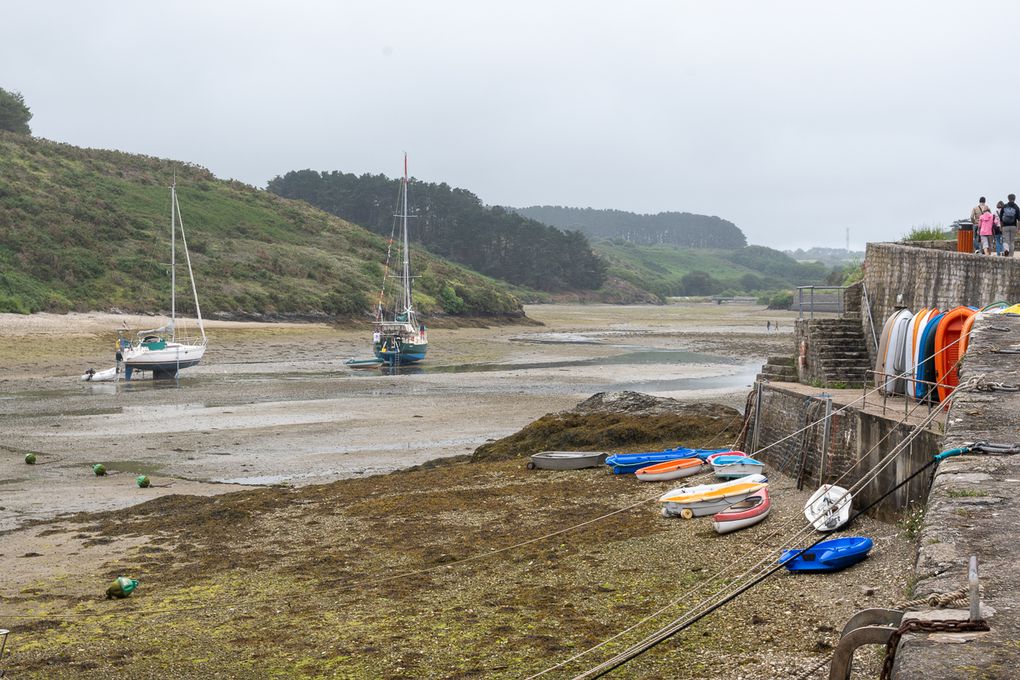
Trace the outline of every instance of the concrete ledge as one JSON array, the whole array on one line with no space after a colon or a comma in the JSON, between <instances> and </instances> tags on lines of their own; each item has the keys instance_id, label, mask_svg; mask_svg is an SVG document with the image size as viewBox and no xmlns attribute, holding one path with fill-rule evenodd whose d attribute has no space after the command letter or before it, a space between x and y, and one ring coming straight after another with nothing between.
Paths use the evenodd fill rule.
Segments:
<instances>
[{"instance_id":1,"label":"concrete ledge","mask_svg":"<svg viewBox=\"0 0 1020 680\"><path fill-rule=\"evenodd\" d=\"M992 629L988 633L951 636L942 634L904 636L897 653L894 675L895 680L957 680L961 678L1020 678L1020 460L1020 455L1005 456L969 455L947 459L937 467L919 540L918 558L915 569L917 581L913 597L956 590L967 584L967 562L970 555L978 555L981 582L984 590L983 611ZM943 449L975 441L1014 443L1020 441L1020 392L984 391L961 394L950 409ZM996 352L1005 349L1020 350L1020 316L987 316L976 322L960 373L962 380L983 375L987 380L1013 385L1020 385L1020 355ZM927 618L952 618L949 613L935 611Z\"/></svg>"}]
</instances>

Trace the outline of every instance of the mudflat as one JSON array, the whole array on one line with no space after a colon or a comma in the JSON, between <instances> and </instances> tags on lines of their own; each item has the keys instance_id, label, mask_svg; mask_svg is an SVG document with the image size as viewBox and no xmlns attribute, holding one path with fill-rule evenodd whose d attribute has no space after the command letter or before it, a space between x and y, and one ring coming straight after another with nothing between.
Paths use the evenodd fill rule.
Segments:
<instances>
[{"instance_id":1,"label":"mudflat","mask_svg":"<svg viewBox=\"0 0 1020 680\"><path fill-rule=\"evenodd\" d=\"M67 512L114 509L166 494L218 494L253 485L301 485L387 472L443 457L467 454L488 439L503 437L545 413L567 408L598 391L628 389L667 396L727 399L738 407L768 348L790 345L789 334L765 333L765 320L791 316L755 308L705 304L660 306L550 305L528 307L528 316L544 325L430 328L430 353L426 364L391 372L345 367L344 359L369 356L369 326L351 329L320 324L209 322L210 345L202 365L183 371L179 381L134 380L130 383L81 383L78 378L88 368L112 367L117 328L152 328L160 319L102 314L0 315L0 423L3 427L0 462L3 496L0 530ZM143 473L152 479L151 489L137 490L132 480ZM91 464L103 463L109 475L91 478ZM25 453L37 453L36 466L23 465Z\"/></svg>"}]
</instances>

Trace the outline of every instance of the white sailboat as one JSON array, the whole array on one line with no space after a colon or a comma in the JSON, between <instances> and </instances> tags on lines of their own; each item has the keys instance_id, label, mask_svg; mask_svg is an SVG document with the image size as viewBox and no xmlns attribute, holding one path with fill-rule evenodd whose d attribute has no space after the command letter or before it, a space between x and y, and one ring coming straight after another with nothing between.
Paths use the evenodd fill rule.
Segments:
<instances>
[{"instance_id":1,"label":"white sailboat","mask_svg":"<svg viewBox=\"0 0 1020 680\"><path fill-rule=\"evenodd\" d=\"M176 190L176 178L171 188L171 265L170 269L171 289L171 312L169 321L161 327L139 331L133 341L121 336L118 345L118 361L124 361L124 378L129 381L135 371L151 371L154 378L176 378L180 369L198 365L206 350L207 340L203 322ZM181 240L193 296L200 338L192 340L178 333L176 310L176 234L180 227Z\"/></svg>"},{"instance_id":2,"label":"white sailboat","mask_svg":"<svg viewBox=\"0 0 1020 680\"><path fill-rule=\"evenodd\" d=\"M390 254L388 250L383 280L383 289L380 294L373 334L373 352L378 360L389 366L412 364L425 359L428 348L428 337L425 325L419 321L413 305L412 282L408 228L408 184L407 157L405 153L404 162L404 173L401 186L400 212L393 216L400 224L399 246L402 268L399 276L400 284L395 291L395 298L391 311L384 310L385 288L388 275Z\"/></svg>"}]
</instances>

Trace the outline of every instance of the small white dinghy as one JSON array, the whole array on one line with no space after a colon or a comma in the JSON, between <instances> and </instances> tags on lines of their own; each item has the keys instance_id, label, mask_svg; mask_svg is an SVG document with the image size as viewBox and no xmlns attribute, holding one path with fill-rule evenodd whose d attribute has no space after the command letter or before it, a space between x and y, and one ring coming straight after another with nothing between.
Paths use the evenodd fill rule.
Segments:
<instances>
[{"instance_id":1,"label":"small white dinghy","mask_svg":"<svg viewBox=\"0 0 1020 680\"><path fill-rule=\"evenodd\" d=\"M742 477L753 474L762 474L765 464L742 454L740 455L721 456L713 459L711 463L716 477L726 479L730 479Z\"/></svg>"},{"instance_id":2,"label":"small white dinghy","mask_svg":"<svg viewBox=\"0 0 1020 680\"><path fill-rule=\"evenodd\" d=\"M838 529L849 521L852 502L852 496L848 490L838 486L826 484L820 487L808 500L804 509L805 516L815 529L821 532L828 532Z\"/></svg>"},{"instance_id":3,"label":"small white dinghy","mask_svg":"<svg viewBox=\"0 0 1020 680\"><path fill-rule=\"evenodd\" d=\"M567 470L572 470L602 466L608 454L604 452L551 451L545 451L530 455L530 460L526 467L530 469Z\"/></svg>"},{"instance_id":4,"label":"small white dinghy","mask_svg":"<svg viewBox=\"0 0 1020 680\"><path fill-rule=\"evenodd\" d=\"M117 380L120 372L118 367L111 367L111 368L100 371L90 368L81 376L80 380L86 382L105 382Z\"/></svg>"}]
</instances>

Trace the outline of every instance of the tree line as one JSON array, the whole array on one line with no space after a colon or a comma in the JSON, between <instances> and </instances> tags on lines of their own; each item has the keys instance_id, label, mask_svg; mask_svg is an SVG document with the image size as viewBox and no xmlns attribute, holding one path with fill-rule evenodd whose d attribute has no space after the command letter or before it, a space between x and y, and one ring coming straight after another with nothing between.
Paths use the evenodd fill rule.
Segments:
<instances>
[{"instance_id":1,"label":"tree line","mask_svg":"<svg viewBox=\"0 0 1020 680\"><path fill-rule=\"evenodd\" d=\"M498 206L487 206L472 192L442 183L432 183L411 179L409 185L409 213L412 217L410 237L433 253L495 278L539 290L554 291L600 288L606 277L606 265L593 251L585 235L578 231L564 231ZM269 180L268 190L283 197L303 200L316 207L385 236L391 235L401 180L379 175L299 170Z\"/></svg>"},{"instance_id":2,"label":"tree line","mask_svg":"<svg viewBox=\"0 0 1020 680\"><path fill-rule=\"evenodd\" d=\"M595 240L607 240L620 239L639 245L668 245L690 248L740 249L747 244L745 235L735 224L719 217L680 212L663 212L655 214L640 214L619 210L563 207L559 206L532 206L514 209L518 214L558 228L577 230Z\"/></svg>"}]
</instances>

